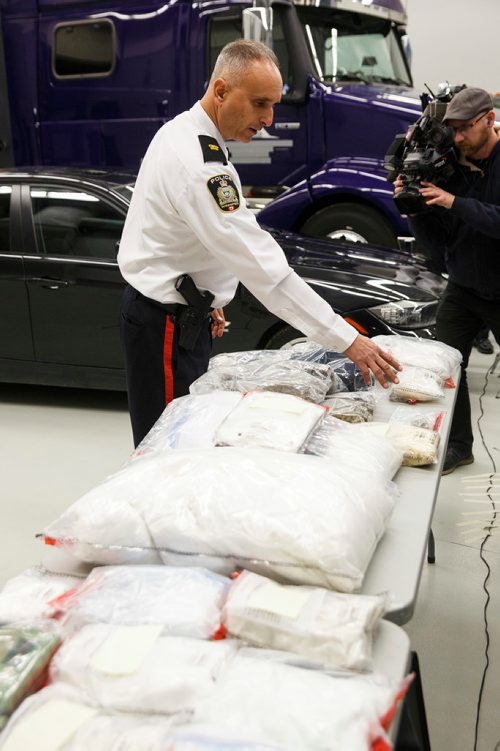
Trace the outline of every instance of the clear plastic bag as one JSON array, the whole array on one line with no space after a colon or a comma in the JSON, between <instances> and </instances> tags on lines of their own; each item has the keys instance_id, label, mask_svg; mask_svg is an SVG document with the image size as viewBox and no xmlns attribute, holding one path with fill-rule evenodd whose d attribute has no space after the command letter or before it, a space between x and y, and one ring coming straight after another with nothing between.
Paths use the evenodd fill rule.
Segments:
<instances>
[{"instance_id":1,"label":"clear plastic bag","mask_svg":"<svg viewBox=\"0 0 500 751\"><path fill-rule=\"evenodd\" d=\"M108 713L92 704L84 694L63 683L57 683L42 689L24 701L12 716L0 737L0 749L22 749L28 751L37 747L36 739L50 728L50 738L54 748L70 751L150 751L165 751L171 728L176 720L161 716Z\"/></svg>"},{"instance_id":2,"label":"clear plastic bag","mask_svg":"<svg viewBox=\"0 0 500 751\"><path fill-rule=\"evenodd\" d=\"M379 475L348 471L321 457L257 449L220 448L212 450L161 452L135 462L72 504L44 533L50 543L63 547L79 559L96 564L161 562L178 566L197 565L228 574L237 566L296 583L314 584L344 591L354 591L361 585L366 568L395 503L397 488Z\"/></svg>"},{"instance_id":3,"label":"clear plastic bag","mask_svg":"<svg viewBox=\"0 0 500 751\"><path fill-rule=\"evenodd\" d=\"M0 730L10 715L27 695L39 689L46 682L48 665L53 655L62 642L55 624L47 621L40 621L31 623L12 624L0 626Z\"/></svg>"},{"instance_id":4,"label":"clear plastic bag","mask_svg":"<svg viewBox=\"0 0 500 751\"><path fill-rule=\"evenodd\" d=\"M390 401L400 401L409 403L424 402L439 400L444 398L444 384L441 377L437 373L423 368L417 367L406 366L398 375L399 384L392 384L389 395Z\"/></svg>"},{"instance_id":5,"label":"clear plastic bag","mask_svg":"<svg viewBox=\"0 0 500 751\"><path fill-rule=\"evenodd\" d=\"M49 601L75 586L80 581L77 577L52 574L41 567L33 567L6 582L0 594L0 623L8 623L26 621L31 621L36 619L50 616L50 607L46 607Z\"/></svg>"},{"instance_id":6,"label":"clear plastic bag","mask_svg":"<svg viewBox=\"0 0 500 751\"><path fill-rule=\"evenodd\" d=\"M402 452L403 456L401 466L424 466L437 463L438 450L440 441L440 433L432 430L396 422L389 423L377 422L356 425L353 429L370 432L377 438L383 437L390 441L396 450Z\"/></svg>"},{"instance_id":7,"label":"clear plastic bag","mask_svg":"<svg viewBox=\"0 0 500 751\"><path fill-rule=\"evenodd\" d=\"M433 371L443 382L452 377L463 359L460 351L440 341L395 335L377 335L371 339L383 349L391 354L404 366L413 366Z\"/></svg>"},{"instance_id":8,"label":"clear plastic bag","mask_svg":"<svg viewBox=\"0 0 500 751\"><path fill-rule=\"evenodd\" d=\"M311 361L292 360L285 350L261 350L253 352L242 352L216 356L211 360L209 370L190 386L190 394L200 394L224 390L243 392L254 390L276 391L301 397L316 403L321 403L332 386L332 375L329 366Z\"/></svg>"},{"instance_id":9,"label":"clear plastic bag","mask_svg":"<svg viewBox=\"0 0 500 751\"><path fill-rule=\"evenodd\" d=\"M198 638L210 638L219 630L221 623L221 610L231 583L229 579L202 568L169 567L162 565L124 566L104 566L94 569L85 580L72 590L51 602L53 615L65 616L64 622L67 630L74 630L88 623L104 623L116 625L162 625L165 634Z\"/></svg>"},{"instance_id":10,"label":"clear plastic bag","mask_svg":"<svg viewBox=\"0 0 500 751\"><path fill-rule=\"evenodd\" d=\"M206 641L201 639L165 636L156 627L132 626L117 626L106 624L92 624L84 627L64 643L51 662L50 677L52 681L62 681L84 692L91 702L106 710L167 715L185 714L186 719L200 701L212 691L218 678L237 651L239 644L237 640Z\"/></svg>"},{"instance_id":11,"label":"clear plastic bag","mask_svg":"<svg viewBox=\"0 0 500 751\"><path fill-rule=\"evenodd\" d=\"M380 675L372 674L368 675L348 674L332 676L319 671L305 669L273 661L264 654L260 660L240 653L232 661L216 685L214 692L196 708L193 719L194 723L211 723L226 729L282 746L291 751L327 748L331 751L368 751L371 739L378 734L385 736L380 724L380 719L393 703L398 687ZM249 692L248 686L259 688Z\"/></svg>"},{"instance_id":12,"label":"clear plastic bag","mask_svg":"<svg viewBox=\"0 0 500 751\"><path fill-rule=\"evenodd\" d=\"M176 728L171 732L169 742L163 751L287 751L286 748L244 738L241 733L207 725L200 725L199 724Z\"/></svg>"},{"instance_id":13,"label":"clear plastic bag","mask_svg":"<svg viewBox=\"0 0 500 751\"><path fill-rule=\"evenodd\" d=\"M293 652L310 658L326 667L356 670L371 670L373 637L374 631L384 613L385 597L344 594L311 587L282 585L245 570L234 581L223 610L223 621L228 633L256 646Z\"/></svg>"},{"instance_id":14,"label":"clear plastic bag","mask_svg":"<svg viewBox=\"0 0 500 751\"><path fill-rule=\"evenodd\" d=\"M410 408L402 406L395 409L390 418L389 422L405 424L420 428L424 428L436 432L440 431L446 411L442 409L431 410L427 409L420 409L417 407Z\"/></svg>"},{"instance_id":15,"label":"clear plastic bag","mask_svg":"<svg viewBox=\"0 0 500 751\"><path fill-rule=\"evenodd\" d=\"M324 403L329 408L329 413L338 419L351 423L366 422L372 420L376 403L375 395L366 391L358 391L354 392L346 392L327 397Z\"/></svg>"},{"instance_id":16,"label":"clear plastic bag","mask_svg":"<svg viewBox=\"0 0 500 751\"><path fill-rule=\"evenodd\" d=\"M243 396L238 392L228 391L216 391L210 393L184 396L173 400L167 407L132 455L132 460L157 451L172 449L201 448L208 448L213 445L215 431L223 420L237 405Z\"/></svg>"},{"instance_id":17,"label":"clear plastic bag","mask_svg":"<svg viewBox=\"0 0 500 751\"><path fill-rule=\"evenodd\" d=\"M311 432L323 418L326 412L324 407L294 396L273 392L255 391L246 393L237 405L230 412L215 431L214 441L217 446L253 446L276 449L284 451L299 452Z\"/></svg>"},{"instance_id":18,"label":"clear plastic bag","mask_svg":"<svg viewBox=\"0 0 500 751\"><path fill-rule=\"evenodd\" d=\"M374 386L375 380L372 374L370 374L370 383L366 384L363 376L358 366L343 354L325 348L310 340L298 343L293 347L288 349L291 359L296 359L321 363L329 366L333 376L332 385L329 394L340 392L355 392L364 391Z\"/></svg>"},{"instance_id":19,"label":"clear plastic bag","mask_svg":"<svg viewBox=\"0 0 500 751\"><path fill-rule=\"evenodd\" d=\"M328 414L316 430L311 435L304 449L306 453L324 457L330 460L338 470L349 476L356 476L362 468L367 477L371 477L377 481L391 480L399 469L403 458L403 453L387 438L360 432L356 430L357 425L351 425Z\"/></svg>"}]
</instances>

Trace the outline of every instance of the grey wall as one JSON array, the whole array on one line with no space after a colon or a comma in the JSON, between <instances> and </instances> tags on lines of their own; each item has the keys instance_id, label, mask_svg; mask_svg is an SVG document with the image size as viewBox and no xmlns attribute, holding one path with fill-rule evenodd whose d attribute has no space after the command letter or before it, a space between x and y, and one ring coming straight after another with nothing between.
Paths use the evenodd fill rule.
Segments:
<instances>
[{"instance_id":1,"label":"grey wall","mask_svg":"<svg viewBox=\"0 0 500 751\"><path fill-rule=\"evenodd\" d=\"M439 82L447 80L452 84L463 84L482 87L494 94L500 91L500 63L498 57L500 42L500 0L406 0L405 4L409 18L408 28L413 54L412 68L415 85L419 91L423 91L425 82L435 91Z\"/></svg>"}]
</instances>

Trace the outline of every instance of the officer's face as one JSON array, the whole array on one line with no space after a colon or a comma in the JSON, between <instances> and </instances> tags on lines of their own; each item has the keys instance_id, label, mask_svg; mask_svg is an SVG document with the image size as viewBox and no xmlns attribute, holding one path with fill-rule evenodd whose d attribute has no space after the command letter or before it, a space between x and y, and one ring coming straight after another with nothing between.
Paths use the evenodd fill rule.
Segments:
<instances>
[{"instance_id":1,"label":"officer's face","mask_svg":"<svg viewBox=\"0 0 500 751\"><path fill-rule=\"evenodd\" d=\"M246 75L235 86L221 78L215 84L216 95L218 96L218 127L224 139L232 139L248 143L263 127L269 127L273 121L273 106L280 101L282 92L282 79L277 68L266 61L261 61L253 64Z\"/></svg>"}]
</instances>

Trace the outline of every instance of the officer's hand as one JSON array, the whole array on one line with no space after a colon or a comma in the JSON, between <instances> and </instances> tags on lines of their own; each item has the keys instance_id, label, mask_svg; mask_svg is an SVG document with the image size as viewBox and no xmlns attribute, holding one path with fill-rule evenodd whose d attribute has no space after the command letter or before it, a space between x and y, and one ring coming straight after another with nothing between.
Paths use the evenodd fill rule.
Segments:
<instances>
[{"instance_id":1,"label":"officer's hand","mask_svg":"<svg viewBox=\"0 0 500 751\"><path fill-rule=\"evenodd\" d=\"M222 308L218 308L213 310L211 314L212 320L212 326L211 328L212 338L221 337L225 330L225 318L224 313Z\"/></svg>"},{"instance_id":2,"label":"officer's hand","mask_svg":"<svg viewBox=\"0 0 500 751\"><path fill-rule=\"evenodd\" d=\"M455 196L447 192L433 184L428 182L422 181L422 187L419 192L425 200L426 205L435 205L440 206L446 209L450 209L454 202Z\"/></svg>"},{"instance_id":3,"label":"officer's hand","mask_svg":"<svg viewBox=\"0 0 500 751\"><path fill-rule=\"evenodd\" d=\"M389 385L388 381L399 383L396 372L401 370L400 364L389 354L383 350L369 338L359 334L347 350L343 353L356 364L360 369L366 384L370 385L370 370L380 384L386 389Z\"/></svg>"}]
</instances>

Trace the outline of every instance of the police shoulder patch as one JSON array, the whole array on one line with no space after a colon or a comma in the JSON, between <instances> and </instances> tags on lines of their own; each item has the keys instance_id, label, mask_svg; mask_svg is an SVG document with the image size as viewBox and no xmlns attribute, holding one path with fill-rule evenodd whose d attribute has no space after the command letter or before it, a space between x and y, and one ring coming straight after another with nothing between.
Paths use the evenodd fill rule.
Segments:
<instances>
[{"instance_id":1,"label":"police shoulder patch","mask_svg":"<svg viewBox=\"0 0 500 751\"><path fill-rule=\"evenodd\" d=\"M240 205L240 199L238 189L230 175L226 174L219 174L210 178L207 182L207 186L219 209L226 212L231 212L237 210Z\"/></svg>"},{"instance_id":2,"label":"police shoulder patch","mask_svg":"<svg viewBox=\"0 0 500 751\"><path fill-rule=\"evenodd\" d=\"M199 135L198 137L202 150L204 161L205 162L221 161L225 166L228 163L224 151L216 139L212 137L204 135Z\"/></svg>"}]
</instances>

